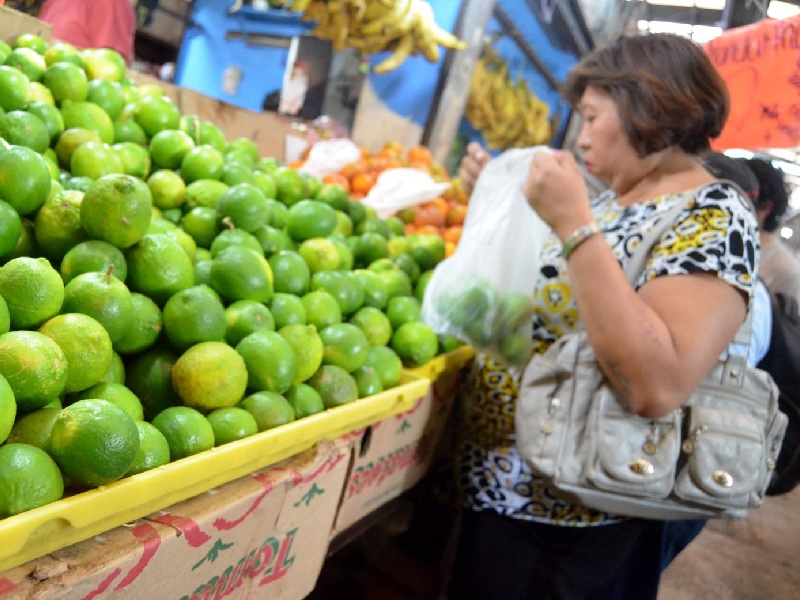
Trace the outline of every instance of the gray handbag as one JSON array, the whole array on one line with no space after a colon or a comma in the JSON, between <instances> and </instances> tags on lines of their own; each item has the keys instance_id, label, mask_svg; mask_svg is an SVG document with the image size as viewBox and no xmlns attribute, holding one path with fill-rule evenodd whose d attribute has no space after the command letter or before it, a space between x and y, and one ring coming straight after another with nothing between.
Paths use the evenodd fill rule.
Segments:
<instances>
[{"instance_id":1,"label":"gray handbag","mask_svg":"<svg viewBox=\"0 0 800 600\"><path fill-rule=\"evenodd\" d=\"M533 358L523 374L516 410L516 443L522 457L535 473L551 481L554 487L581 505L617 515L664 520L714 518L743 519L749 509L761 506L783 438L788 418L778 410L778 390L769 373L747 366L746 357L728 352L726 358L719 360L682 407L659 419L642 418L621 405L602 372L584 330L564 335L544 353ZM653 244L674 222L689 196L672 207L638 246L624 272L632 283L642 272ZM734 341L750 347L750 312Z\"/></svg>"}]
</instances>

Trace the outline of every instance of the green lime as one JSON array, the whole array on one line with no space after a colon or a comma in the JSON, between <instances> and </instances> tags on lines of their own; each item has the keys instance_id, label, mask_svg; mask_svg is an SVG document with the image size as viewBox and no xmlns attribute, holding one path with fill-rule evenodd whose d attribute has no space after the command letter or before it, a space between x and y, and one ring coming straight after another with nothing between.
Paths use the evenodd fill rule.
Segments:
<instances>
[{"instance_id":1,"label":"green lime","mask_svg":"<svg viewBox=\"0 0 800 600\"><path fill-rule=\"evenodd\" d=\"M89 272L108 272L110 268L114 276L124 283L127 276L127 264L124 256L121 251L110 243L100 240L87 240L72 247L63 257L60 267L60 273L65 285L78 275Z\"/></svg>"},{"instance_id":2,"label":"green lime","mask_svg":"<svg viewBox=\"0 0 800 600\"><path fill-rule=\"evenodd\" d=\"M297 367L293 383L297 384L308 380L318 369L322 363L325 352L325 347L322 339L315 326L300 324L289 324L280 328L278 332L290 345L294 351Z\"/></svg>"},{"instance_id":3,"label":"green lime","mask_svg":"<svg viewBox=\"0 0 800 600\"><path fill-rule=\"evenodd\" d=\"M214 435L215 441L215 445L218 446L239 440L258 433L258 425L254 416L249 412L243 408L237 407L229 407L212 410L206 417L211 425Z\"/></svg>"},{"instance_id":4,"label":"green lime","mask_svg":"<svg viewBox=\"0 0 800 600\"><path fill-rule=\"evenodd\" d=\"M61 407L52 407L48 406L25 414L16 419L5 444L20 443L35 446L46 451L49 446L50 435L53 424L61 411Z\"/></svg>"},{"instance_id":5,"label":"green lime","mask_svg":"<svg viewBox=\"0 0 800 600\"><path fill-rule=\"evenodd\" d=\"M100 399L108 401L122 408L130 417L136 421L140 421L144 419L143 408L141 402L138 398L130 389L119 383L100 382L78 393L75 400L94 399Z\"/></svg>"},{"instance_id":6,"label":"green lime","mask_svg":"<svg viewBox=\"0 0 800 600\"><path fill-rule=\"evenodd\" d=\"M405 322L394 331L390 344L392 348L402 360L404 366L411 367L418 367L432 360L438 354L438 339L432 329L426 324L420 321Z\"/></svg>"},{"instance_id":7,"label":"green lime","mask_svg":"<svg viewBox=\"0 0 800 600\"><path fill-rule=\"evenodd\" d=\"M143 406L145 418L150 421L160 412L166 408L182 404L172 385L172 370L179 356L170 348L164 348L156 346L130 358L126 366L126 374L125 381L127 386L139 399Z\"/></svg>"},{"instance_id":8,"label":"green lime","mask_svg":"<svg viewBox=\"0 0 800 600\"><path fill-rule=\"evenodd\" d=\"M126 284L119 280L110 271L105 273L97 272L86 272L75 277L64 287L64 300L61 308L62 312L82 313L91 317L100 323L108 333L112 343L116 342L124 336L130 328L133 320L133 310L132 295Z\"/></svg>"},{"instance_id":9,"label":"green lime","mask_svg":"<svg viewBox=\"0 0 800 600\"><path fill-rule=\"evenodd\" d=\"M270 391L258 391L244 398L238 406L244 409L252 415L255 419L259 432L265 431L293 421L295 417L294 409L284 396L276 392Z\"/></svg>"},{"instance_id":10,"label":"green lime","mask_svg":"<svg viewBox=\"0 0 800 600\"><path fill-rule=\"evenodd\" d=\"M329 364L325 364L306 382L319 393L326 408L332 408L353 402L359 398L358 386L353 376L340 366Z\"/></svg>"},{"instance_id":11,"label":"green lime","mask_svg":"<svg viewBox=\"0 0 800 600\"><path fill-rule=\"evenodd\" d=\"M383 385L382 380L376 368L368 365L363 365L351 372L356 382L359 394L361 398L377 394L383 391Z\"/></svg>"},{"instance_id":12,"label":"green lime","mask_svg":"<svg viewBox=\"0 0 800 600\"><path fill-rule=\"evenodd\" d=\"M146 295L131 292L132 318L130 326L125 334L113 343L114 350L122 354L132 354L140 352L152 346L158 338L163 328L162 316L161 311L156 303Z\"/></svg>"},{"instance_id":13,"label":"green lime","mask_svg":"<svg viewBox=\"0 0 800 600\"><path fill-rule=\"evenodd\" d=\"M350 322L360 328L365 335L367 340L371 346L384 346L389 343L393 330L390 320L385 313L377 308L370 306L364 306L350 317Z\"/></svg>"},{"instance_id":14,"label":"green lime","mask_svg":"<svg viewBox=\"0 0 800 600\"><path fill-rule=\"evenodd\" d=\"M161 432L168 444L170 460L175 461L213 448L215 443L213 430L208 420L202 413L195 409L187 406L174 406L165 409L156 415L152 420L152 425Z\"/></svg>"},{"instance_id":15,"label":"green lime","mask_svg":"<svg viewBox=\"0 0 800 600\"><path fill-rule=\"evenodd\" d=\"M336 365L351 373L363 364L366 359L370 345L363 331L355 325L348 323L334 323L320 330L319 334L324 346L323 364Z\"/></svg>"},{"instance_id":16,"label":"green lime","mask_svg":"<svg viewBox=\"0 0 800 600\"><path fill-rule=\"evenodd\" d=\"M105 373L112 359L112 347L109 335L103 325L90 316L78 313L64 313L51 318L39 328L39 332L54 340L63 351L67 361L67 379L63 391L69 393L86 389L98 383Z\"/></svg>"},{"instance_id":17,"label":"green lime","mask_svg":"<svg viewBox=\"0 0 800 600\"><path fill-rule=\"evenodd\" d=\"M226 331L226 318L225 309L218 295L208 285L196 285L183 290L175 294L165 303L162 314L162 320L166 337L175 348L181 352L200 342L220 341L224 339Z\"/></svg>"},{"instance_id":18,"label":"green lime","mask_svg":"<svg viewBox=\"0 0 800 600\"><path fill-rule=\"evenodd\" d=\"M401 359L397 353L391 348L387 346L371 346L366 359L364 365L372 367L376 369L381 379L383 385L383 389L389 389L398 385L402 381L403 367Z\"/></svg>"},{"instance_id":19,"label":"green lime","mask_svg":"<svg viewBox=\"0 0 800 600\"><path fill-rule=\"evenodd\" d=\"M293 408L296 420L302 418L321 412L325 410L325 406L321 396L314 388L307 384L303 383L298 383L292 385L284 394L285 398Z\"/></svg>"},{"instance_id":20,"label":"green lime","mask_svg":"<svg viewBox=\"0 0 800 600\"><path fill-rule=\"evenodd\" d=\"M0 268L0 293L7 305L12 329L33 329L60 312L64 298L64 285L59 274L45 258L18 257L9 261Z\"/></svg>"},{"instance_id":21,"label":"green lime","mask_svg":"<svg viewBox=\"0 0 800 600\"><path fill-rule=\"evenodd\" d=\"M297 371L297 360L293 346L282 336L277 332L265 329L260 329L242 339L236 346L236 351L243 359L247 369L248 378L247 383L248 389L258 391L271 391L282 393L294 382Z\"/></svg>"},{"instance_id":22,"label":"green lime","mask_svg":"<svg viewBox=\"0 0 800 600\"><path fill-rule=\"evenodd\" d=\"M49 451L64 474L79 484L88 487L95 487L111 483L123 477L135 460L139 447L138 430L133 419L121 408L105 400L88 399L78 401L62 410L53 425L50 438Z\"/></svg>"},{"instance_id":23,"label":"green lime","mask_svg":"<svg viewBox=\"0 0 800 600\"><path fill-rule=\"evenodd\" d=\"M250 334L261 329L275 330L275 320L269 308L262 303L252 300L240 300L229 305L225 310L225 319L226 323L225 334L225 342L234 347L243 339Z\"/></svg>"},{"instance_id":24,"label":"green lime","mask_svg":"<svg viewBox=\"0 0 800 600\"><path fill-rule=\"evenodd\" d=\"M301 299L296 295L284 293L275 293L270 301L269 309L274 319L274 328L278 330L287 325L294 324L306 325L306 317L305 308Z\"/></svg>"},{"instance_id":25,"label":"green lime","mask_svg":"<svg viewBox=\"0 0 800 600\"><path fill-rule=\"evenodd\" d=\"M53 460L44 450L27 444L13 443L0 446L0 519L16 515L61 499L64 491L64 482L59 468Z\"/></svg>"},{"instance_id":26,"label":"green lime","mask_svg":"<svg viewBox=\"0 0 800 600\"><path fill-rule=\"evenodd\" d=\"M135 422L138 431L139 441L139 449L133 463L126 473L126 477L147 471L166 464L170 463L170 450L169 445L165 437L155 426L145 421L140 420Z\"/></svg>"}]
</instances>

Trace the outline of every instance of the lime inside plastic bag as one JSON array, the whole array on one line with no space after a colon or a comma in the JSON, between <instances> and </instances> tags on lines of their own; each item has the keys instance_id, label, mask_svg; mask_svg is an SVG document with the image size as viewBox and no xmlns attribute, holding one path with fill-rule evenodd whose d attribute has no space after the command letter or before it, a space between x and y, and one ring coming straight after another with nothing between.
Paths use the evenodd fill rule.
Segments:
<instances>
[{"instance_id":1,"label":"lime inside plastic bag","mask_svg":"<svg viewBox=\"0 0 800 600\"><path fill-rule=\"evenodd\" d=\"M481 172L472 194L461 238L455 252L437 266L427 287L423 301L422 319L438 333L449 333L472 345L476 351L486 353L508 365L521 365L529 362L532 345L531 332L533 291L540 265L540 249L551 231L528 204L521 190L536 151L550 151L545 145L530 148L509 150L492 160Z\"/></svg>"}]
</instances>

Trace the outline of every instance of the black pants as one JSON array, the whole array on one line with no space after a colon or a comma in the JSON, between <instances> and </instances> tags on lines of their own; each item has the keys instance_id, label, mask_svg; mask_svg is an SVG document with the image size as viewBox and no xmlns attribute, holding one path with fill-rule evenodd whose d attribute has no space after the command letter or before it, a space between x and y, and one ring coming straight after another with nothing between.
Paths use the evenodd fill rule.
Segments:
<instances>
[{"instance_id":1,"label":"black pants","mask_svg":"<svg viewBox=\"0 0 800 600\"><path fill-rule=\"evenodd\" d=\"M450 599L456 600L581 600L609 585L639 536L646 522L634 518L620 523L582 528L547 525L505 517L492 512L465 511L451 582Z\"/></svg>"}]
</instances>

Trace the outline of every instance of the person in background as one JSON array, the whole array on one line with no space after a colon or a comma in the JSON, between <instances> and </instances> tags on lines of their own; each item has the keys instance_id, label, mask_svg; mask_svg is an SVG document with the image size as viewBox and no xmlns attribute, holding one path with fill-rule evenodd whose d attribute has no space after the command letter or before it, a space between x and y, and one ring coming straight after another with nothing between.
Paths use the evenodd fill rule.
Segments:
<instances>
[{"instance_id":1,"label":"person in background","mask_svg":"<svg viewBox=\"0 0 800 600\"><path fill-rule=\"evenodd\" d=\"M53 26L52 39L66 42L80 48L110 48L120 53L130 66L134 58L134 42L137 24L133 0L45 0L38 17Z\"/></svg>"},{"instance_id":2,"label":"person in background","mask_svg":"<svg viewBox=\"0 0 800 600\"><path fill-rule=\"evenodd\" d=\"M781 293L793 297L800 303L800 261L791 250L775 233L788 207L788 191L782 171L767 161L759 158L747 159L747 164L757 178L759 193L756 208L760 231L759 236L762 251L759 267L759 275L772 293Z\"/></svg>"},{"instance_id":3,"label":"person in background","mask_svg":"<svg viewBox=\"0 0 800 600\"><path fill-rule=\"evenodd\" d=\"M483 169L492 159L491 155L478 143L473 141L468 144L466 149L466 153L460 164L458 176L467 195L471 194L478 177Z\"/></svg>"},{"instance_id":4,"label":"person in background","mask_svg":"<svg viewBox=\"0 0 800 600\"><path fill-rule=\"evenodd\" d=\"M737 186L715 180L697 156L722 129L729 110L727 87L701 48L688 39L668 34L627 35L585 56L568 74L562 92L583 118L577 142L587 171L610 188L591 202L581 170L570 152L536 152L524 190L529 203L553 232L542 248L540 275L533 291L536 313L533 326L534 351L541 352L566 332L584 327L604 372L622 402L642 416L659 417L679 407L727 347L745 318L758 258L757 226L753 207ZM479 353L474 360L461 397L462 429L456 459L456 473L464 505L450 595L461 600L582 600L609 586L650 521L603 513L574 503L532 472L517 452L514 436L514 409L521 373ZM653 247L643 275L631 286L622 270L638 240L688 194L691 198L673 225Z\"/></svg>"}]
</instances>

